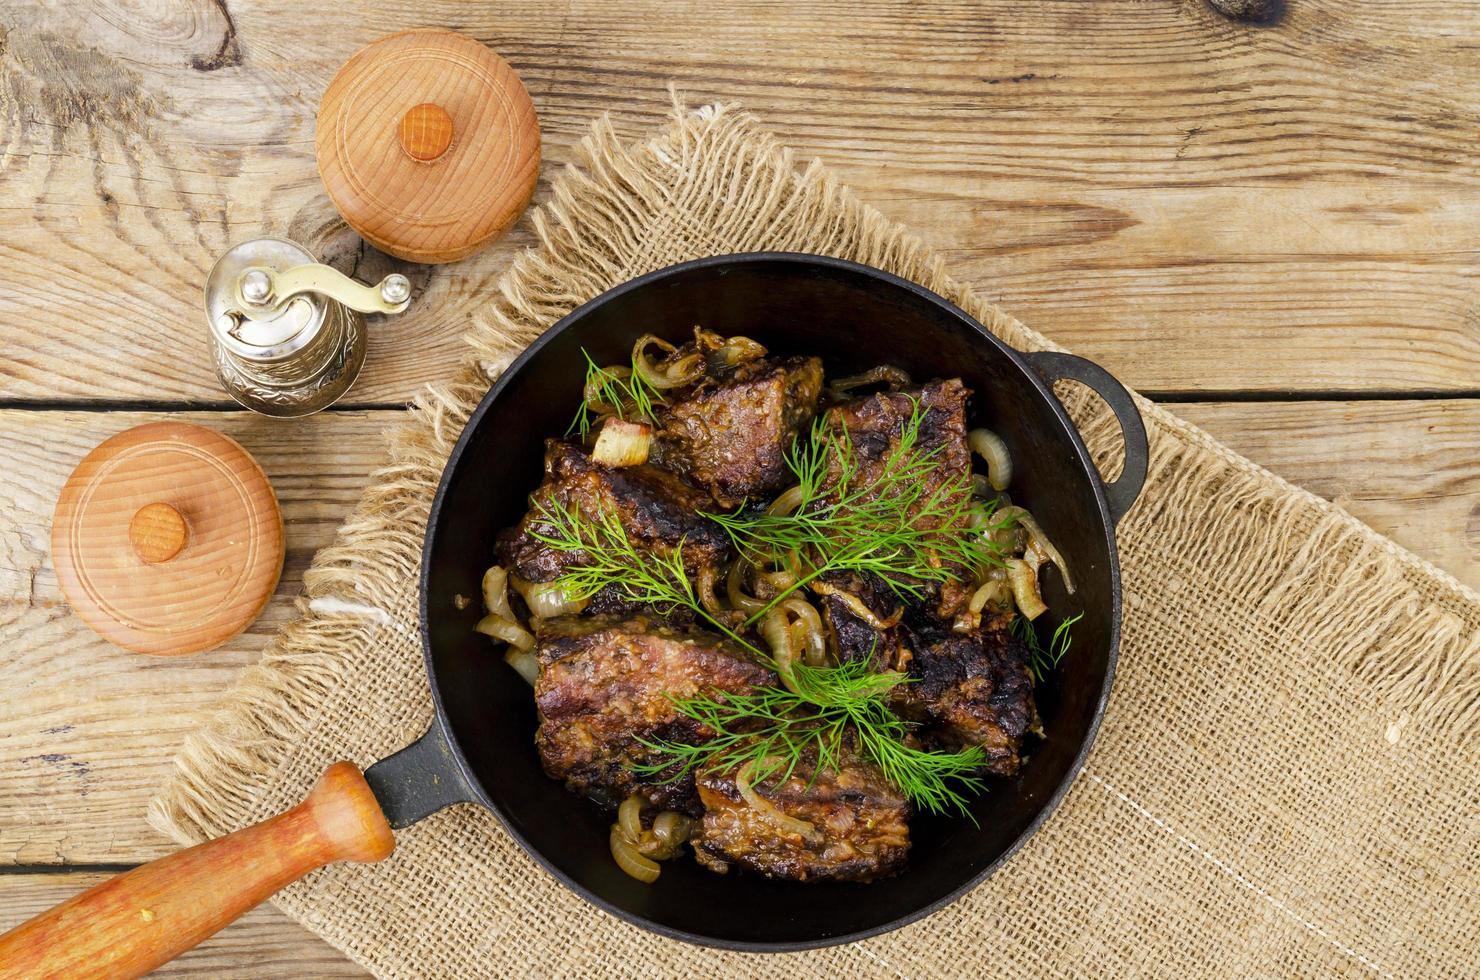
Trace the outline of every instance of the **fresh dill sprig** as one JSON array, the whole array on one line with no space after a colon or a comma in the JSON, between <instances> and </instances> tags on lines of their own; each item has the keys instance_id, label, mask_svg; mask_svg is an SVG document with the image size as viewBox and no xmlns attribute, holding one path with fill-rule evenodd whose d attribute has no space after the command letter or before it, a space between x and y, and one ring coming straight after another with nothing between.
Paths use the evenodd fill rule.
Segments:
<instances>
[{"instance_id":1,"label":"fresh dill sprig","mask_svg":"<svg viewBox=\"0 0 1480 980\"><path fill-rule=\"evenodd\" d=\"M912 413L901 427L900 438L875 475L866 477L847 428L815 421L810 439L793 444L787 462L797 479L797 505L789 514L704 514L720 525L747 560L792 568L797 580L744 623L752 625L789 595L829 571L871 572L903 599L920 600L929 584L948 582L1002 562L991 532L1011 525L1011 518L992 523L994 503L975 501L968 472L941 480L935 472L941 450L917 449L926 410L914 399ZM635 767L643 774L674 779L698 769L735 770L749 762L756 783L787 780L804 759L816 773L840 768L849 749L879 768L886 779L923 811L966 813L967 796L985 788L979 773L985 755L978 745L956 752L922 750L906 742L913 726L892 711L886 696L908 677L896 672L875 672L868 657L834 667L788 664L786 686L759 688L747 694L704 695L675 701L680 711L717 734L703 745L644 741L661 758ZM768 666L777 666L771 658L703 606L682 559L683 543L668 549L637 549L616 512L586 515L555 500L540 500L531 535L557 551L579 555L557 579L569 599L588 599L610 586L627 599L668 613L687 607ZM651 401L639 397L640 387L596 366L588 356L588 379L602 402L621 407L624 394L635 410L651 413ZM585 404L572 427L590 428Z\"/></svg>"},{"instance_id":2,"label":"fresh dill sprig","mask_svg":"<svg viewBox=\"0 0 1480 980\"><path fill-rule=\"evenodd\" d=\"M931 812L966 811L966 792L979 792L984 784L974 774L983 762L979 746L960 752L925 751L905 744L911 726L892 711L885 698L896 686L909 680L903 673L873 671L870 658L863 658L835 667L813 667L800 662L788 665L789 688L765 687L743 695L703 696L675 701L681 712L717 732L717 738L698 746L667 742L643 743L664 756L663 761L637 767L639 772L677 777L696 768L732 767L753 761L756 783L778 776L784 781L806 755L811 757L814 774L828 768L838 772L848 740L916 805ZM557 579L568 598L582 601L613 585L626 598L666 613L682 607L691 609L762 662L774 666L772 659L702 607L682 560L682 542L666 554L638 550L615 512L587 516L555 499L536 500L539 519L531 524L530 535L557 551L582 556Z\"/></svg>"},{"instance_id":3,"label":"fresh dill sprig","mask_svg":"<svg viewBox=\"0 0 1480 980\"><path fill-rule=\"evenodd\" d=\"M810 764L813 780L823 769L841 771L850 746L919 808L934 813L967 813L968 795L985 789L979 773L984 753L978 745L957 752L927 751L906 744L911 725L894 713L886 701L890 691L910 678L897 672L874 672L867 657L833 667L792 666L795 689L763 688L744 694L675 699L679 712L716 732L716 738L698 745L642 740L642 744L661 755L661 760L635 765L637 773L675 780L690 772L713 769L729 772L750 764L754 784L786 782L804 760Z\"/></svg>"},{"instance_id":4,"label":"fresh dill sprig","mask_svg":"<svg viewBox=\"0 0 1480 980\"><path fill-rule=\"evenodd\" d=\"M1053 632L1047 645L1043 644L1031 621L1021 615L1015 616L1009 626L1012 633L1026 645L1029 655L1029 668L1036 684L1041 684L1056 667L1067 653L1072 643L1071 629L1083 617L1081 613L1060 622Z\"/></svg>"},{"instance_id":5,"label":"fresh dill sprig","mask_svg":"<svg viewBox=\"0 0 1480 980\"><path fill-rule=\"evenodd\" d=\"M616 369L599 367L583 347L581 351L587 365L582 402L566 433L567 437L578 430L583 440L590 432L592 417L592 405L597 403L611 407L618 419L627 420L625 413L631 413L634 421L646 420L651 421L654 417L654 401L664 402L662 393L647 382L636 368L635 360L624 378Z\"/></svg>"},{"instance_id":6,"label":"fresh dill sprig","mask_svg":"<svg viewBox=\"0 0 1480 980\"><path fill-rule=\"evenodd\" d=\"M551 497L534 501L540 519L530 523L530 536L563 554L580 554L580 558L565 567L556 581L569 601L587 601L605 588L614 587L623 597L668 615L680 607L695 611L733 641L760 657L762 652L702 606L683 560L683 539L672 549L641 550L632 542L616 511L587 515Z\"/></svg>"},{"instance_id":7,"label":"fresh dill sprig","mask_svg":"<svg viewBox=\"0 0 1480 980\"><path fill-rule=\"evenodd\" d=\"M920 601L928 584L966 577L986 567L1001 564L1000 551L990 533L1010 525L1011 518L992 523L996 501L974 501L969 471L938 480L941 446L926 452L917 448L927 410L913 397L911 416L901 426L899 440L874 476L866 478L848 429L830 426L824 418L814 422L810 440L795 442L786 461L797 479L796 504L788 513L748 515L741 510L728 514L705 514L724 529L738 551L753 563L790 567L798 583L748 619L752 624L792 591L831 571L869 572L885 583L902 601Z\"/></svg>"},{"instance_id":8,"label":"fresh dill sprig","mask_svg":"<svg viewBox=\"0 0 1480 980\"><path fill-rule=\"evenodd\" d=\"M533 501L540 518L530 524L530 535L557 552L581 557L564 567L557 581L569 601L587 601L608 586L614 586L630 601L653 606L666 615L678 608L698 605L693 585L682 563L682 545L667 555L639 550L630 539L616 511L587 515L552 497Z\"/></svg>"}]
</instances>

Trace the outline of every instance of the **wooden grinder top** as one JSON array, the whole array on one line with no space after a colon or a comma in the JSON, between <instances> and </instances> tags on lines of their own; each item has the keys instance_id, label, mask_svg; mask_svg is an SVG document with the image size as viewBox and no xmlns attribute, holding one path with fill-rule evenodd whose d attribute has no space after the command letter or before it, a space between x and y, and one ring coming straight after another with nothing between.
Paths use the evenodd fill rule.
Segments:
<instances>
[{"instance_id":1,"label":"wooden grinder top","mask_svg":"<svg viewBox=\"0 0 1480 980\"><path fill-rule=\"evenodd\" d=\"M181 422L158 422L131 428L101 443L83 459L61 490L52 525L52 552L59 583L73 611L104 638L131 651L159 655L180 655L213 648L241 631L256 618L273 593L285 555L279 503L263 471L239 443L213 430Z\"/></svg>"},{"instance_id":2,"label":"wooden grinder top","mask_svg":"<svg viewBox=\"0 0 1480 980\"><path fill-rule=\"evenodd\" d=\"M375 247L411 262L436 263L458 260L483 248L518 219L535 189L540 156L540 135L533 104L520 78L504 60L477 40L449 30L420 30L384 37L359 50L337 73L320 102L316 127L316 159L327 193L348 223Z\"/></svg>"}]
</instances>

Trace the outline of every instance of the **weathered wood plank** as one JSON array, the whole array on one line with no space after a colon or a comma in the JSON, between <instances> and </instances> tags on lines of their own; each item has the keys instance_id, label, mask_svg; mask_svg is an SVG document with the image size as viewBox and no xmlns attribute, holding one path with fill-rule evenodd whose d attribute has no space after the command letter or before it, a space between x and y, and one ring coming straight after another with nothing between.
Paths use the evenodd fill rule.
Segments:
<instances>
[{"instance_id":1,"label":"weathered wood plank","mask_svg":"<svg viewBox=\"0 0 1480 980\"><path fill-rule=\"evenodd\" d=\"M291 598L300 592L302 573L315 550L328 543L382 454L381 430L401 413L330 413L287 425L242 413L178 414L172 417L211 426L239 440L262 463L279 497L285 520L286 566L274 600L251 629L214 652L182 658L155 658L123 652L96 637L68 610L58 588L48 554L52 506L62 482L87 450L110 434L152 418L143 414L0 411L0 453L7 463L0 478L0 512L8 516L0 532L0 650L4 651L6 680L0 694L0 864L141 861L169 850L166 842L144 824L142 807L186 734L200 724L203 714L292 612Z\"/></svg>"},{"instance_id":2,"label":"weathered wood plank","mask_svg":"<svg viewBox=\"0 0 1480 980\"><path fill-rule=\"evenodd\" d=\"M262 462L279 492L287 519L288 569L273 605L251 631L216 652L174 660L124 654L92 636L64 607L51 572L46 543L52 500L67 472L95 441L146 416L87 413L0 411L0 451L10 463L0 474L0 510L12 519L0 532L0 650L5 650L6 680L0 695L0 865L146 861L171 847L144 823L144 807L178 746L288 614L311 550L327 542L380 454L379 430L397 413L334 413L287 425L230 412L190 416L239 438ZM1348 510L1472 584L1480 587L1480 458L1474 453L1474 433L1480 430L1480 400L1456 401L1179 405L1177 411L1291 480L1347 502Z\"/></svg>"},{"instance_id":3,"label":"weathered wood plank","mask_svg":"<svg viewBox=\"0 0 1480 980\"><path fill-rule=\"evenodd\" d=\"M270 905L262 905L187 954L151 974L155 977L202 976L248 980L349 977L364 977L368 974L333 948ZM89 873L0 875L0 933L93 885L107 879L108 875Z\"/></svg>"},{"instance_id":4,"label":"weathered wood plank","mask_svg":"<svg viewBox=\"0 0 1480 980\"><path fill-rule=\"evenodd\" d=\"M1028 322L1115 370L1142 390L1470 390L1480 368L1480 304L1475 301L1480 187L1472 150L1480 85L1480 7L1458 0L1420 0L1356 8L1336 0L1301 0L1273 28L1239 26L1194 0L1017 3L1009 0L728 5L600 2L408 5L390 0L313 8L277 0L231 0L230 6L196 0L163 7L41 5L5 19L0 69L0 254L8 271L0 305L0 399L159 398L223 401L207 362L197 298L207 267L230 242L264 232L296 236L369 279L393 265L342 230L319 186L312 159L313 110L334 69L360 45L384 32L431 23L465 29L505 53L526 78L542 118L548 177L567 159L590 117L608 109L633 136L662 118L669 79L694 100L739 98L806 156L821 156L870 200L944 250L960 273ZM352 397L362 402L404 401L421 381L447 374L460 353L458 336L527 232L519 230L487 255L444 268L411 270L419 295L412 313L375 329L369 363Z\"/></svg>"},{"instance_id":5,"label":"weathered wood plank","mask_svg":"<svg viewBox=\"0 0 1480 980\"><path fill-rule=\"evenodd\" d=\"M1367 524L1476 589L1480 584L1480 400L1462 400L1236 404L1181 404L1172 407L1177 414L1201 426L1230 447L1302 487L1334 501Z\"/></svg>"}]
</instances>

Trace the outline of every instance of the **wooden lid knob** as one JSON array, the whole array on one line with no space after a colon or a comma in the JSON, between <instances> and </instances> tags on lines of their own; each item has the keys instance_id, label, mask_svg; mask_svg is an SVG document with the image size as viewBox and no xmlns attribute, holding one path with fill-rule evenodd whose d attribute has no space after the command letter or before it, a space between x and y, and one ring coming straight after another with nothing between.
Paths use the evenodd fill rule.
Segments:
<instances>
[{"instance_id":1,"label":"wooden lid knob","mask_svg":"<svg viewBox=\"0 0 1480 980\"><path fill-rule=\"evenodd\" d=\"M449 114L439 106L432 103L422 103L410 108L402 118L400 126L400 140L403 150L414 159L421 161L432 161L442 156L450 146L453 138L453 123Z\"/></svg>"},{"instance_id":2,"label":"wooden lid knob","mask_svg":"<svg viewBox=\"0 0 1480 980\"><path fill-rule=\"evenodd\" d=\"M166 503L156 502L145 505L134 514L129 526L129 540L136 554L146 563L155 564L166 562L178 555L188 541L188 530L185 520L178 510Z\"/></svg>"},{"instance_id":3,"label":"wooden lid knob","mask_svg":"<svg viewBox=\"0 0 1480 980\"><path fill-rule=\"evenodd\" d=\"M284 550L281 514L265 473L239 444L214 430L178 422L159 422L127 430L101 443L83 459L61 490L53 520L52 553L58 581L73 611L101 636L129 650L158 655L177 655L209 649L237 634L256 618L273 593L282 565Z\"/></svg>"},{"instance_id":4,"label":"wooden lid knob","mask_svg":"<svg viewBox=\"0 0 1480 980\"><path fill-rule=\"evenodd\" d=\"M351 57L331 81L319 105L315 139L316 159L327 194L351 227L377 248L409 261L428 263L453 261L479 251L515 222L528 203L537 183L541 138L533 104L520 78L502 58L474 38L446 30L418 30L378 39Z\"/></svg>"}]
</instances>

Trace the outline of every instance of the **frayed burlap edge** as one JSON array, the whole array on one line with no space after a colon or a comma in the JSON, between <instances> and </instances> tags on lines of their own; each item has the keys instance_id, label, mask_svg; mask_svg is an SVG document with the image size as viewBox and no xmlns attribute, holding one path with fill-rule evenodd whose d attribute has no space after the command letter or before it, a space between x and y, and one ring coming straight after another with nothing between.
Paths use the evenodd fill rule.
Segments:
<instances>
[{"instance_id":1,"label":"frayed burlap edge","mask_svg":"<svg viewBox=\"0 0 1480 980\"><path fill-rule=\"evenodd\" d=\"M150 824L180 842L194 842L236 827L296 741L312 735L322 697L342 683L342 667L365 645L388 608L412 609L422 540L433 490L466 419L499 372L523 347L576 305L648 269L624 265L632 235L680 215L695 252L771 249L825 253L880 267L932 289L964 308L1010 344L1023 349L1061 349L948 277L940 259L905 229L860 202L817 162L799 171L790 151L732 106L709 106L691 113L675 102L674 119L662 135L637 145L624 145L604 117L583 142L584 166L569 168L553 182L551 198L528 217L539 244L517 257L467 340L474 354L452 382L430 386L418 397L410 418L389 434L389 463L376 472L354 512L307 572L297 618L282 631L257 665L247 669L208 724L184 743L173 774L149 808ZM1203 547L1187 561L1228 570L1228 587L1259 595L1272 615L1298 623L1328 622L1307 640L1366 685L1386 708L1449 739L1467 740L1480 731L1480 597L1445 573L1387 540L1334 506L1233 453L1196 428L1140 398L1153 441L1149 492L1126 521L1159 524L1170 534L1218 525L1235 511L1257 510L1276 533L1260 540L1187 534ZM1065 399L1098 456L1111 454L1118 436L1095 398L1074 390ZM1316 583L1287 573L1316 557L1339 552L1347 558L1341 570ZM1340 619L1328 616L1330 595L1348 596Z\"/></svg>"}]
</instances>

